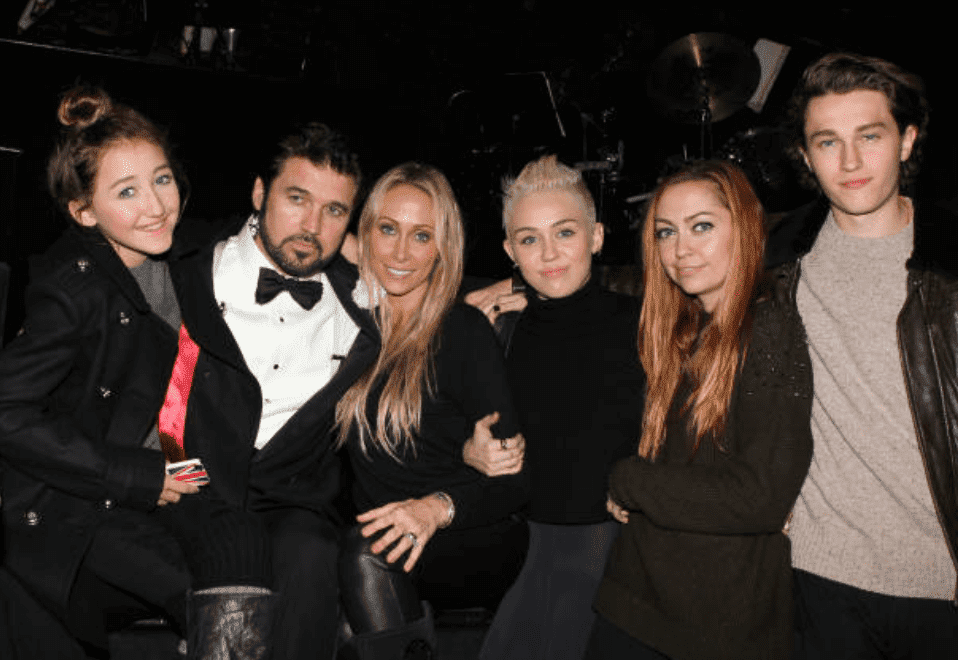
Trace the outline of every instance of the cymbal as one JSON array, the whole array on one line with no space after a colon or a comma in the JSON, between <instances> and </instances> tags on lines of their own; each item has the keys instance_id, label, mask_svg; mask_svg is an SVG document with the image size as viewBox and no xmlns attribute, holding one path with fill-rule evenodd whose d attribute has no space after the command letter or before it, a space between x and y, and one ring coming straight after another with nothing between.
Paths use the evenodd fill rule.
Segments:
<instances>
[{"instance_id":1,"label":"cymbal","mask_svg":"<svg viewBox=\"0 0 958 660\"><path fill-rule=\"evenodd\" d=\"M746 44L728 34L707 32L689 34L669 44L656 58L649 73L647 85L649 99L658 110L668 117L684 123L718 122L730 116L745 105L754 93L760 81L761 69L756 55Z\"/></svg>"}]
</instances>

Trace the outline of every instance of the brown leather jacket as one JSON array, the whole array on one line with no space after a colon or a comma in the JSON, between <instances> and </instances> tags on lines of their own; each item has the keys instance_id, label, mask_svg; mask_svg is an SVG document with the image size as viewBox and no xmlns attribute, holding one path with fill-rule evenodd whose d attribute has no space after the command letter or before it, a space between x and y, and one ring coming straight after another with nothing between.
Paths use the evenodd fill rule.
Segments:
<instances>
[{"instance_id":1,"label":"brown leather jacket","mask_svg":"<svg viewBox=\"0 0 958 660\"><path fill-rule=\"evenodd\" d=\"M908 269L907 298L897 320L899 346L915 429L936 511L954 563L958 569L958 215L930 204L916 204L914 250L906 265ZM794 306L800 270L800 260L811 248L827 216L827 200L821 199L786 216L770 235L767 253L767 265L776 271L779 294ZM954 599L958 603L958 584Z\"/></svg>"}]
</instances>

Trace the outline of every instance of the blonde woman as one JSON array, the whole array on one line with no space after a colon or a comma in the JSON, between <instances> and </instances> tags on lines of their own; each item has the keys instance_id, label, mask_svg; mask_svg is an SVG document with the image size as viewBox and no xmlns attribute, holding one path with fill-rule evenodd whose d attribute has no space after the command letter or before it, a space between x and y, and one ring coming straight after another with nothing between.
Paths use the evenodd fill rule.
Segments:
<instances>
[{"instance_id":1,"label":"blonde woman","mask_svg":"<svg viewBox=\"0 0 958 660\"><path fill-rule=\"evenodd\" d=\"M645 380L638 359L635 340L639 314L639 300L603 289L593 271L593 255L601 250L605 230L597 220L594 201L579 172L549 155L531 162L504 186L504 249L515 262L529 288L527 304L511 328L501 323L506 338L509 377L526 440L526 465L531 487L528 515L530 534L528 556L519 578L502 601L479 656L483 660L580 660L594 619L592 603L611 546L620 529L605 508L609 470L617 460L633 453L640 433Z\"/></svg>"},{"instance_id":2,"label":"blonde woman","mask_svg":"<svg viewBox=\"0 0 958 660\"><path fill-rule=\"evenodd\" d=\"M428 609L420 604L422 599L494 606L520 567L526 541L525 525L510 516L523 504L527 493L522 467L522 443L499 348L488 322L477 310L453 303L463 275L463 231L460 213L448 181L435 167L410 162L390 170L376 183L361 214L358 231L360 272L371 293L371 305L383 339L379 361L345 394L337 409L341 442L346 445L355 477L354 500L360 513L341 554L340 579L344 608L354 635L347 647L359 658L402 657L403 652L428 654L435 641ZM487 478L463 462L463 446L472 435L487 444L494 435L507 458L499 477Z\"/></svg>"}]
</instances>

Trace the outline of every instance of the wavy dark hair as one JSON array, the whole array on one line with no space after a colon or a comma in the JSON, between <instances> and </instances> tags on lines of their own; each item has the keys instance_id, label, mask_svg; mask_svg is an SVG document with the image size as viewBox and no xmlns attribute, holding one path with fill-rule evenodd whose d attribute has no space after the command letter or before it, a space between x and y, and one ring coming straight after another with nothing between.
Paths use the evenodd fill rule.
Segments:
<instances>
[{"instance_id":1,"label":"wavy dark hair","mask_svg":"<svg viewBox=\"0 0 958 660\"><path fill-rule=\"evenodd\" d=\"M308 122L295 125L291 131L279 138L262 152L257 175L262 179L264 186L264 199L268 199L271 183L277 177L288 160L297 157L305 159L317 167L325 166L340 174L353 179L357 187L361 185L362 175L358 154L351 149L345 135L320 122Z\"/></svg>"},{"instance_id":2,"label":"wavy dark hair","mask_svg":"<svg viewBox=\"0 0 958 660\"><path fill-rule=\"evenodd\" d=\"M843 94L858 90L874 90L885 95L900 135L912 124L917 128L917 136L908 159L900 165L899 189L904 190L914 182L920 169L923 142L926 138L930 112L921 78L886 60L852 53L839 52L826 55L810 65L805 71L789 102L787 114L787 127L790 134L788 152L796 166L803 184L813 189L819 189L818 181L805 165L802 150L806 148L805 133L806 111L811 100L830 93Z\"/></svg>"}]
</instances>

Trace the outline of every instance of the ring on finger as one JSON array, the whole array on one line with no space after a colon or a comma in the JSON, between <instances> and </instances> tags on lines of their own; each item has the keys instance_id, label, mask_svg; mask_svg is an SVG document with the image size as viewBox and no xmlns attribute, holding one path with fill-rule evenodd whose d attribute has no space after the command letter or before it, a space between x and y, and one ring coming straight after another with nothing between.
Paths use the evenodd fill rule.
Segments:
<instances>
[{"instance_id":1,"label":"ring on finger","mask_svg":"<svg viewBox=\"0 0 958 660\"><path fill-rule=\"evenodd\" d=\"M412 532L408 532L403 535L410 541L413 547L418 546L418 539L416 535Z\"/></svg>"},{"instance_id":2,"label":"ring on finger","mask_svg":"<svg viewBox=\"0 0 958 660\"><path fill-rule=\"evenodd\" d=\"M502 450L508 450L508 439L506 438L502 438L501 440L500 438L500 443Z\"/></svg>"}]
</instances>

